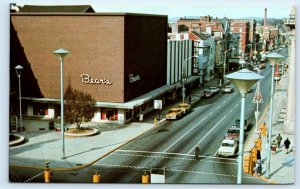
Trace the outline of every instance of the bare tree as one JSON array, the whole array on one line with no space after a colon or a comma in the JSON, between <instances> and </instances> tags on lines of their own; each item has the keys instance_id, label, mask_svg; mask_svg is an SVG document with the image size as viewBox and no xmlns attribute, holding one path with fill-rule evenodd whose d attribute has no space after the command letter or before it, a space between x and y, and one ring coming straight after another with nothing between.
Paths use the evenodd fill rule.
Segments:
<instances>
[{"instance_id":1,"label":"bare tree","mask_svg":"<svg viewBox=\"0 0 300 189\"><path fill-rule=\"evenodd\" d=\"M95 110L96 112L95 103L96 103L94 99L90 94L79 91L70 87L66 90L65 99L65 103L64 108L65 110L64 115L66 122L70 123L71 124L76 124L78 130L80 130L80 126L83 122L87 122L91 120L94 116Z\"/></svg>"}]
</instances>

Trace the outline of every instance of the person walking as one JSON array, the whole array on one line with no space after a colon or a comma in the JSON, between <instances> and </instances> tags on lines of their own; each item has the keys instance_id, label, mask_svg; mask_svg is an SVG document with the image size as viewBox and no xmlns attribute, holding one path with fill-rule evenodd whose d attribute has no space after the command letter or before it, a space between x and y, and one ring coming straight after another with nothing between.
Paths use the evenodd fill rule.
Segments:
<instances>
[{"instance_id":1,"label":"person walking","mask_svg":"<svg viewBox=\"0 0 300 189\"><path fill-rule=\"evenodd\" d=\"M198 144L197 144L195 148L195 159L199 159L200 152L200 148Z\"/></svg>"},{"instance_id":2,"label":"person walking","mask_svg":"<svg viewBox=\"0 0 300 189\"><path fill-rule=\"evenodd\" d=\"M285 148L286 150L286 154L290 153L289 152L289 150L290 142L288 138L284 141Z\"/></svg>"},{"instance_id":3,"label":"person walking","mask_svg":"<svg viewBox=\"0 0 300 189\"><path fill-rule=\"evenodd\" d=\"M274 154L276 153L277 144L274 139L271 145L271 149L273 155Z\"/></svg>"},{"instance_id":4,"label":"person walking","mask_svg":"<svg viewBox=\"0 0 300 189\"><path fill-rule=\"evenodd\" d=\"M139 120L141 123L143 120L143 115L144 114L140 113Z\"/></svg>"},{"instance_id":5,"label":"person walking","mask_svg":"<svg viewBox=\"0 0 300 189\"><path fill-rule=\"evenodd\" d=\"M276 138L277 143L277 147L280 148L281 144L282 138L280 134L278 134L278 136Z\"/></svg>"},{"instance_id":6,"label":"person walking","mask_svg":"<svg viewBox=\"0 0 300 189\"><path fill-rule=\"evenodd\" d=\"M191 97L189 95L188 100L189 104L191 104Z\"/></svg>"}]
</instances>

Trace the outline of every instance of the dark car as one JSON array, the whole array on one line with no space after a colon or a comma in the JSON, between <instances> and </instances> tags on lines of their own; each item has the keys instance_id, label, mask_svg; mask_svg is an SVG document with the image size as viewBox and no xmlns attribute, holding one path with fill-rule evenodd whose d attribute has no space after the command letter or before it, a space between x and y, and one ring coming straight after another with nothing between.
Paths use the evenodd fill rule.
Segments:
<instances>
[{"instance_id":1,"label":"dark car","mask_svg":"<svg viewBox=\"0 0 300 189\"><path fill-rule=\"evenodd\" d=\"M247 120L244 120L244 130L248 130L250 124L248 123L251 123ZM235 124L234 122L234 126L239 127L240 127L240 119L236 119Z\"/></svg>"},{"instance_id":2,"label":"dark car","mask_svg":"<svg viewBox=\"0 0 300 189\"><path fill-rule=\"evenodd\" d=\"M214 93L210 90L208 89L204 89L202 96L204 98L208 98L212 97Z\"/></svg>"}]
</instances>

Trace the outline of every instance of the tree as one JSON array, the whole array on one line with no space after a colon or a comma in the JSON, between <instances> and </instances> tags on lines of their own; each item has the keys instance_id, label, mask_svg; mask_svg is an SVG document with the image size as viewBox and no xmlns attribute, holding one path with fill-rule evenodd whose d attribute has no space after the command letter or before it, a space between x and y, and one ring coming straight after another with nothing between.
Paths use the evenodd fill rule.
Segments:
<instances>
[{"instance_id":1,"label":"tree","mask_svg":"<svg viewBox=\"0 0 300 189\"><path fill-rule=\"evenodd\" d=\"M66 90L65 98L65 102L64 109L65 109L64 114L65 121L71 124L76 124L78 130L80 130L80 126L82 122L87 122L91 120L94 116L94 114L96 110L95 105L96 101L94 99L90 94L79 91L70 87Z\"/></svg>"}]
</instances>

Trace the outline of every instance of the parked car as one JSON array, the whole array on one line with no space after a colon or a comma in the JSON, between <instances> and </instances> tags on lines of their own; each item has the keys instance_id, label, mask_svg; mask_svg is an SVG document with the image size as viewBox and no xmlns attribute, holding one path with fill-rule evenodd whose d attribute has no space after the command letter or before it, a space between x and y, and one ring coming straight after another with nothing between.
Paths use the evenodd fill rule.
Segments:
<instances>
[{"instance_id":1,"label":"parked car","mask_svg":"<svg viewBox=\"0 0 300 189\"><path fill-rule=\"evenodd\" d=\"M230 86L225 86L222 90L223 93L229 93L233 92L233 88Z\"/></svg>"},{"instance_id":2,"label":"parked car","mask_svg":"<svg viewBox=\"0 0 300 189\"><path fill-rule=\"evenodd\" d=\"M221 144L221 145L218 150L218 154L219 156L228 157L236 155L237 149L238 148L237 141L233 140L224 139Z\"/></svg>"},{"instance_id":3,"label":"parked car","mask_svg":"<svg viewBox=\"0 0 300 189\"><path fill-rule=\"evenodd\" d=\"M209 98L213 96L213 95L212 91L208 89L204 89L202 96L202 97L207 98Z\"/></svg>"},{"instance_id":4,"label":"parked car","mask_svg":"<svg viewBox=\"0 0 300 189\"><path fill-rule=\"evenodd\" d=\"M229 128L228 129L224 137L224 139L233 140L237 141L238 143L239 139L240 131L239 127L233 126Z\"/></svg>"},{"instance_id":5,"label":"parked car","mask_svg":"<svg viewBox=\"0 0 300 189\"><path fill-rule=\"evenodd\" d=\"M180 103L178 107L179 108L183 111L184 114L186 114L190 112L191 110L191 105L187 103Z\"/></svg>"},{"instance_id":6,"label":"parked car","mask_svg":"<svg viewBox=\"0 0 300 189\"><path fill-rule=\"evenodd\" d=\"M213 94L217 94L219 92L219 88L217 87L212 87L214 86L208 88Z\"/></svg>"},{"instance_id":7,"label":"parked car","mask_svg":"<svg viewBox=\"0 0 300 189\"><path fill-rule=\"evenodd\" d=\"M167 114L166 117L167 120L173 120L178 119L182 117L184 113L183 112L181 109L182 108L171 108Z\"/></svg>"},{"instance_id":8,"label":"parked car","mask_svg":"<svg viewBox=\"0 0 300 189\"><path fill-rule=\"evenodd\" d=\"M248 120L244 120L244 130L248 130L249 129L250 121ZM239 127L240 127L240 119L236 119L235 124L234 122L234 126Z\"/></svg>"}]
</instances>

